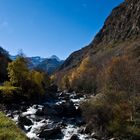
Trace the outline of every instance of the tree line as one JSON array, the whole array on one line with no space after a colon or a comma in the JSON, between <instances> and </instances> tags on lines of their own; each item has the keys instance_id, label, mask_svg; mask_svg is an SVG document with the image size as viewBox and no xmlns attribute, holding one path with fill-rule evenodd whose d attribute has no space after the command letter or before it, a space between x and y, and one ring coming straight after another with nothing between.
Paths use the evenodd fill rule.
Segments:
<instances>
[{"instance_id":1,"label":"tree line","mask_svg":"<svg viewBox=\"0 0 140 140\"><path fill-rule=\"evenodd\" d=\"M18 56L16 60L14 61L4 61L0 63L4 67L1 67L0 75L3 76L3 72L6 78L3 78L3 80L1 76L1 81L4 81L2 85L1 87L0 85L0 91L1 101L6 102L14 102L22 100L29 101L27 100L36 101L41 100L41 99L45 94L47 89L50 85L50 79L47 73L37 70L32 70L28 68L28 63L27 59L22 56ZM8 53L6 53L7 58L8 57Z\"/></svg>"}]
</instances>

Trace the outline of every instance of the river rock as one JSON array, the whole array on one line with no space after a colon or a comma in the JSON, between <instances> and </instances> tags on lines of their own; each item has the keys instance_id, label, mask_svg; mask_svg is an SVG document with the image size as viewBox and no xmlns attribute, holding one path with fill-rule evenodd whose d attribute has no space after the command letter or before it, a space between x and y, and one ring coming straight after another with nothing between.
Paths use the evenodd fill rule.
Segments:
<instances>
[{"instance_id":1,"label":"river rock","mask_svg":"<svg viewBox=\"0 0 140 140\"><path fill-rule=\"evenodd\" d=\"M61 138L62 134L61 129L60 127L53 127L55 128L46 129L42 129L38 136L41 138L45 138L46 140L51 139L57 139Z\"/></svg>"},{"instance_id":2,"label":"river rock","mask_svg":"<svg viewBox=\"0 0 140 140\"><path fill-rule=\"evenodd\" d=\"M28 126L33 125L32 121L25 116L20 115L18 118L18 120L19 124Z\"/></svg>"},{"instance_id":3,"label":"river rock","mask_svg":"<svg viewBox=\"0 0 140 140\"><path fill-rule=\"evenodd\" d=\"M79 137L75 134L73 134L70 139L71 140L79 140Z\"/></svg>"},{"instance_id":4,"label":"river rock","mask_svg":"<svg viewBox=\"0 0 140 140\"><path fill-rule=\"evenodd\" d=\"M40 116L44 116L45 115L43 110L42 109L38 109L35 114L35 115Z\"/></svg>"},{"instance_id":5,"label":"river rock","mask_svg":"<svg viewBox=\"0 0 140 140\"><path fill-rule=\"evenodd\" d=\"M50 105L45 105L42 109L42 114L46 115L47 116L53 116L57 115L57 111ZM41 112L40 113L41 115Z\"/></svg>"},{"instance_id":6,"label":"river rock","mask_svg":"<svg viewBox=\"0 0 140 140\"><path fill-rule=\"evenodd\" d=\"M21 110L22 112L26 112L27 111L27 107L25 106L21 106Z\"/></svg>"},{"instance_id":7,"label":"river rock","mask_svg":"<svg viewBox=\"0 0 140 140\"><path fill-rule=\"evenodd\" d=\"M70 99L69 95L70 96L68 93L62 92L59 94L59 99L65 100L69 100Z\"/></svg>"},{"instance_id":8,"label":"river rock","mask_svg":"<svg viewBox=\"0 0 140 140\"><path fill-rule=\"evenodd\" d=\"M73 102L72 101L69 101L65 102L61 104L63 107L64 114L63 115L67 117L74 117L78 114L77 113L76 107L75 107Z\"/></svg>"},{"instance_id":9,"label":"river rock","mask_svg":"<svg viewBox=\"0 0 140 140\"><path fill-rule=\"evenodd\" d=\"M78 111L76 109L76 107L75 107L73 102L71 101L65 101L67 102L63 102L59 104L51 105L47 104L42 108L42 112L37 111L37 114L41 114L43 113L48 116L64 117L76 117L74 116L78 115Z\"/></svg>"},{"instance_id":10,"label":"river rock","mask_svg":"<svg viewBox=\"0 0 140 140\"><path fill-rule=\"evenodd\" d=\"M84 119L77 119L76 124L76 125L80 127L81 126L85 125L86 123Z\"/></svg>"}]
</instances>

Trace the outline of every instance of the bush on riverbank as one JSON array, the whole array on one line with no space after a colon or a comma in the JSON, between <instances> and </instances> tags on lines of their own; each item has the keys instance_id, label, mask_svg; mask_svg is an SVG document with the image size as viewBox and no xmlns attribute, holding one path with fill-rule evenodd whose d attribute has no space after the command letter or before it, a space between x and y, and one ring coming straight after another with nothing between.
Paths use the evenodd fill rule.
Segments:
<instances>
[{"instance_id":1,"label":"bush on riverbank","mask_svg":"<svg viewBox=\"0 0 140 140\"><path fill-rule=\"evenodd\" d=\"M82 106L83 114L87 121L87 123L91 124L93 129L102 135L111 136L120 138L133 139L137 140L140 139L140 105L139 101L140 97L140 91L139 84L140 86L139 79L140 81L139 67L138 63L130 61L127 57L114 57L107 67L103 68L105 69L100 74L98 81L99 79L101 86L100 94L88 101L82 104Z\"/></svg>"}]
</instances>

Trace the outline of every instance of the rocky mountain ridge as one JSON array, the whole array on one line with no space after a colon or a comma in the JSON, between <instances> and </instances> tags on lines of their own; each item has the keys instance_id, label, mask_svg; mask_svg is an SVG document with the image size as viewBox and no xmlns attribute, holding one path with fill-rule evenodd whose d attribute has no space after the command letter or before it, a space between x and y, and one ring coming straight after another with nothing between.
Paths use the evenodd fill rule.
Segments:
<instances>
[{"instance_id":1,"label":"rocky mountain ridge","mask_svg":"<svg viewBox=\"0 0 140 140\"><path fill-rule=\"evenodd\" d=\"M140 43L136 43L139 39L140 33L140 1L138 0L125 0L125 1L115 8L112 11L110 15L106 20L103 27L102 28L97 34L91 43L87 46L71 54L66 60L60 68L58 73L63 71L68 71L78 66L86 56L91 56L92 59L96 61L96 59L99 60L104 58L105 57L109 59L111 58L110 55L111 53L111 56L122 54L123 55L126 50L128 54L128 47L130 48L129 53L134 48L138 46L139 45L135 45L135 47L134 47L134 43L139 44ZM110 52L109 53L108 48L110 48ZM136 39L137 41L133 41ZM129 44L133 43L132 44L132 45Z\"/></svg>"}]
</instances>

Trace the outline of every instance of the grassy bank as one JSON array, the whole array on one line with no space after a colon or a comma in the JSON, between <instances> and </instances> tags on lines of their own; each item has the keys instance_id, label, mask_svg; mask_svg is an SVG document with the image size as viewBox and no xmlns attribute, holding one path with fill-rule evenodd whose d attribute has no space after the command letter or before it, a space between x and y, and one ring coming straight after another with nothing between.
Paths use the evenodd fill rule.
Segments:
<instances>
[{"instance_id":1,"label":"grassy bank","mask_svg":"<svg viewBox=\"0 0 140 140\"><path fill-rule=\"evenodd\" d=\"M0 113L0 140L28 140L22 131L18 128L14 122L13 122L8 118L1 112Z\"/></svg>"}]
</instances>

